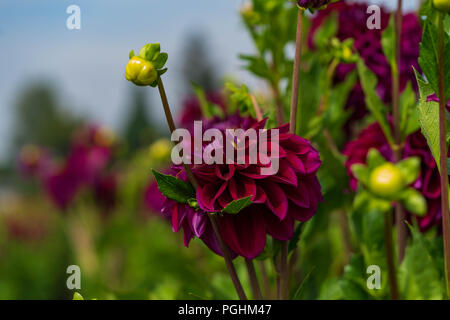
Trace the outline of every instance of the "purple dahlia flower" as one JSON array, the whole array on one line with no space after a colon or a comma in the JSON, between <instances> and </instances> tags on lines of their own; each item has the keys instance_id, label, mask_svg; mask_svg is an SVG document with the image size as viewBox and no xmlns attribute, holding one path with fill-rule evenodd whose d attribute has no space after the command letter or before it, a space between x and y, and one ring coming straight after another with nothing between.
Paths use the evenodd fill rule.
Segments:
<instances>
[{"instance_id":1,"label":"purple dahlia flower","mask_svg":"<svg viewBox=\"0 0 450 320\"><path fill-rule=\"evenodd\" d=\"M279 171L272 175L262 175L260 169L268 166L258 162L252 165L247 158L243 164L204 164L191 166L199 185L197 192L198 210L182 204L166 199L162 211L171 221L173 229L176 233L180 228L184 230L184 240L186 247L194 236L199 238L216 253L221 254L219 247L206 213L211 212L219 212L234 200L250 196L254 203L237 214L219 214L219 227L225 242L230 248L233 254L252 259L259 255L265 247L267 234L279 240L287 240L292 238L295 220L305 222L315 214L318 204L322 200L321 187L316 175L321 162L319 154L308 141L296 135L288 133L288 124L278 128L278 146L269 138L268 143L269 155L273 147L279 147ZM246 129L263 129L266 121L256 122L252 119L233 116L230 120L216 123L212 126L220 130L241 128ZM184 168L175 166L172 168L174 176L187 181ZM251 141L245 145L246 152L253 145ZM275 134L274 130L268 129L268 138ZM255 144L260 144L259 137Z\"/></svg>"}]
</instances>

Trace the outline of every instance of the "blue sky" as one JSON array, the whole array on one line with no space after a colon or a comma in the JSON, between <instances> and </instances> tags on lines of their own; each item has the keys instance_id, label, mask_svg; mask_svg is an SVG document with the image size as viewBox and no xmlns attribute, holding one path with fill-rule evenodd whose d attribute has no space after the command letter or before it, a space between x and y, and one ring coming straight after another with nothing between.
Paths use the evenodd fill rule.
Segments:
<instances>
[{"instance_id":1,"label":"blue sky","mask_svg":"<svg viewBox=\"0 0 450 320\"><path fill-rule=\"evenodd\" d=\"M253 51L253 47L240 22L237 11L245 0L115 0L1 0L0 5L0 115L0 160L4 159L8 146L13 123L13 107L17 94L30 81L43 79L56 85L63 105L74 112L88 117L95 121L118 128L123 117L130 87L123 77L124 68L130 49L138 50L144 44L150 42L161 42L163 50L169 53L168 72L165 77L168 94L173 106L177 106L182 97L181 82L177 74L180 70L180 59L185 38L190 32L201 31L209 38L209 46L215 59L220 65L220 70L255 86L260 84L241 70L237 54ZM81 30L67 30L66 25L66 8L73 3L81 8ZM155 108L150 111L158 120L163 118L157 97L148 90ZM415 7L417 0L407 0L407 10ZM396 2L370 0L372 4Z\"/></svg>"}]
</instances>

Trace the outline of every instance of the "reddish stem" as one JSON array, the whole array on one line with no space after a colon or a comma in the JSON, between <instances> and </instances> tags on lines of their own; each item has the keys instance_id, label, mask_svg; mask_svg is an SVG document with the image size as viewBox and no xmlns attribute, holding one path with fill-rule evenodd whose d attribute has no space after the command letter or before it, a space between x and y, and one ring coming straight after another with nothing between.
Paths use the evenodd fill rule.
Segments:
<instances>
[{"instance_id":1,"label":"reddish stem","mask_svg":"<svg viewBox=\"0 0 450 320\"><path fill-rule=\"evenodd\" d=\"M447 297L450 298L450 222L449 209L448 186L447 152L448 152L446 137L446 102L444 76L444 27L443 25L444 15L441 11L439 14L438 33L438 56L439 98L439 133L440 139L439 143L440 149L440 172L441 192L442 222L444 249L445 273L447 293Z\"/></svg>"}]
</instances>

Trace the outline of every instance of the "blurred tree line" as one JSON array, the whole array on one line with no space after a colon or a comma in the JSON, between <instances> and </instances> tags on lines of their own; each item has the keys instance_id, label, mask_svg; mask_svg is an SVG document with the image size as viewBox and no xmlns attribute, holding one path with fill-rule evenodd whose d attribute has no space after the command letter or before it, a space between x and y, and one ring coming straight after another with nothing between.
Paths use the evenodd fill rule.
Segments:
<instances>
[{"instance_id":1,"label":"blurred tree line","mask_svg":"<svg viewBox=\"0 0 450 320\"><path fill-rule=\"evenodd\" d=\"M69 106L58 97L58 89L49 82L38 81L29 84L19 93L14 106L14 122L12 138L6 163L0 165L0 185L8 185L12 182L17 183L17 176L15 168L16 159L22 146L29 144L44 146L57 156L67 154L71 137L75 129L87 123L87 118L70 111ZM159 107L159 97L155 96L148 100L148 92L140 88L130 87L129 97L124 107L125 113L118 135L123 149L122 156L126 158L131 156L138 150L150 144L162 136L166 134L166 128L157 122L152 114L153 107ZM178 58L181 63L181 80L182 96L176 99L182 101L185 97L193 94L192 83L196 83L204 88L206 92L218 90L220 83L220 77L217 70L217 64L212 57L205 33L194 32L187 35L181 54Z\"/></svg>"}]
</instances>

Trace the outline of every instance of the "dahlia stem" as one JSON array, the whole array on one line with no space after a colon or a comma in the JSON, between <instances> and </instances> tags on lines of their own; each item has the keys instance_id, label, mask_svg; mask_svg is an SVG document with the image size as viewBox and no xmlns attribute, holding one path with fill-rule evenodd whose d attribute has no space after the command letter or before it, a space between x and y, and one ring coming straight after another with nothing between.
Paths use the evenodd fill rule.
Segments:
<instances>
[{"instance_id":1,"label":"dahlia stem","mask_svg":"<svg viewBox=\"0 0 450 320\"><path fill-rule=\"evenodd\" d=\"M282 241L281 245L280 274L280 300L284 300L288 299L289 283L289 276L288 255L288 241Z\"/></svg>"},{"instance_id":2,"label":"dahlia stem","mask_svg":"<svg viewBox=\"0 0 450 320\"><path fill-rule=\"evenodd\" d=\"M284 120L283 111L283 104L280 93L279 85L279 81L277 80L271 84L275 100L276 108L276 116L277 124L279 125L283 124ZM276 70L276 65L272 68Z\"/></svg>"},{"instance_id":3,"label":"dahlia stem","mask_svg":"<svg viewBox=\"0 0 450 320\"><path fill-rule=\"evenodd\" d=\"M258 103L255 96L252 94L248 95L250 96L255 113L256 117L257 120L259 121L263 120L263 115Z\"/></svg>"},{"instance_id":4,"label":"dahlia stem","mask_svg":"<svg viewBox=\"0 0 450 320\"><path fill-rule=\"evenodd\" d=\"M254 260L245 258L245 260L247 268L251 286L253 295L253 299L259 300L263 300L263 298L259 284L254 265L253 261Z\"/></svg>"},{"instance_id":5,"label":"dahlia stem","mask_svg":"<svg viewBox=\"0 0 450 320\"><path fill-rule=\"evenodd\" d=\"M267 299L272 299L273 295L272 296L271 284L266 268L265 261L260 260L258 264L259 264L259 268L262 280L262 285L264 293L264 295L266 298Z\"/></svg>"},{"instance_id":6,"label":"dahlia stem","mask_svg":"<svg viewBox=\"0 0 450 320\"><path fill-rule=\"evenodd\" d=\"M302 48L303 10L299 8L297 18L296 45L296 50L295 54L292 81L291 107L290 110L290 133L296 134L297 113L299 96L300 72L300 67ZM289 282L288 245L288 241L282 241L281 244L280 271L280 279L279 298L283 300L288 299L289 292Z\"/></svg>"},{"instance_id":7,"label":"dahlia stem","mask_svg":"<svg viewBox=\"0 0 450 320\"><path fill-rule=\"evenodd\" d=\"M208 216L210 221L212 225L220 246L226 265L228 271L234 285L236 291L240 300L247 300L247 298L244 290L235 269L231 257L228 247L223 240L220 233L219 228L219 222L215 214L209 213Z\"/></svg>"},{"instance_id":8,"label":"dahlia stem","mask_svg":"<svg viewBox=\"0 0 450 320\"><path fill-rule=\"evenodd\" d=\"M302 38L303 22L303 18L304 14L302 9L299 8L298 11L297 21L296 42L296 48L294 62L294 66L292 80L291 110L290 111L290 127L291 133L295 134L296 132L297 115L299 95L300 69L303 39Z\"/></svg>"},{"instance_id":9,"label":"dahlia stem","mask_svg":"<svg viewBox=\"0 0 450 320\"><path fill-rule=\"evenodd\" d=\"M228 271L234 285L239 298L242 300L247 300L246 296L233 264L229 250L222 237L219 230L217 217L213 214L208 214L209 219L213 227L213 229L218 240L226 265ZM161 78L159 76L158 81L158 88L163 106L167 122L171 133L176 130L176 128L170 108L164 86ZM194 188L198 188L198 184L194 176L190 167L186 164L183 164L187 175Z\"/></svg>"},{"instance_id":10,"label":"dahlia stem","mask_svg":"<svg viewBox=\"0 0 450 320\"><path fill-rule=\"evenodd\" d=\"M439 12L438 33L438 60L439 98L439 110L440 156L440 174L441 190L442 222L444 249L445 273L447 293L447 298L450 298L450 222L449 209L448 186L447 152L448 152L446 137L446 102L444 76L444 29L443 22L445 13Z\"/></svg>"},{"instance_id":11,"label":"dahlia stem","mask_svg":"<svg viewBox=\"0 0 450 320\"><path fill-rule=\"evenodd\" d=\"M384 234L386 250L388 273L389 283L390 285L391 299L396 300L400 299L399 298L398 285L397 281L396 268L394 254L394 249L392 235L392 217L390 212L384 214Z\"/></svg>"},{"instance_id":12,"label":"dahlia stem","mask_svg":"<svg viewBox=\"0 0 450 320\"><path fill-rule=\"evenodd\" d=\"M400 161L402 157L402 151L401 144L402 146L400 127L400 81L399 68L401 56L401 46L402 24L403 15L402 10L402 0L398 0L397 9L395 15L395 59L392 68L392 73L393 83L392 87L393 107L393 121L395 145L393 149L394 153L394 158L396 162ZM405 212L403 206L397 201L395 208L395 213L397 229L398 260L400 264L403 260L405 253L407 241L407 227L405 221Z\"/></svg>"}]
</instances>

